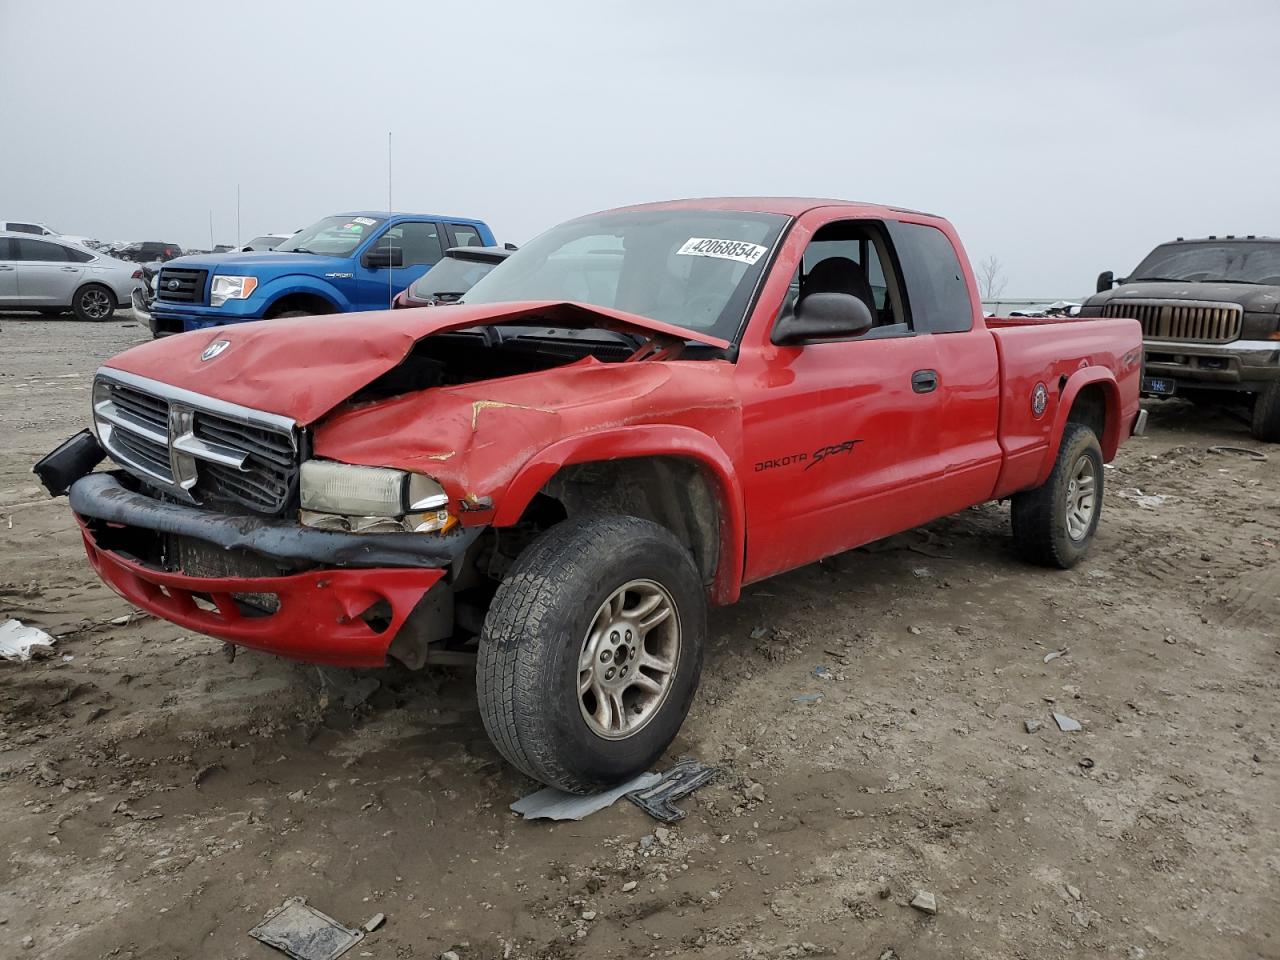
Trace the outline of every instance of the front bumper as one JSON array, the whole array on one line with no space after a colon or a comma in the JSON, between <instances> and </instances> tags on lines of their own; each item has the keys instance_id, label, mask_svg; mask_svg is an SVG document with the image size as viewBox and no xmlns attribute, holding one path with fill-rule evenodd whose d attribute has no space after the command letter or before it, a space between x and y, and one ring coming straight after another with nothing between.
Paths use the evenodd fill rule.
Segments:
<instances>
[{"instance_id":1,"label":"front bumper","mask_svg":"<svg viewBox=\"0 0 1280 960\"><path fill-rule=\"evenodd\" d=\"M81 528L88 558L102 579L120 595L142 609L189 629L266 652L306 661L349 667L383 666L391 642L420 601L480 534L477 527L442 536L411 534L349 534L315 530L285 521L220 514L198 508L159 501L126 488L114 475L99 473L82 477L70 486L69 499ZM279 574L199 576L156 562L149 548L176 536L221 549L227 558L251 556L257 566L278 564Z\"/></svg>"},{"instance_id":2,"label":"front bumper","mask_svg":"<svg viewBox=\"0 0 1280 960\"><path fill-rule=\"evenodd\" d=\"M1280 378L1280 341L1264 340L1240 340L1223 344L1208 344L1149 339L1144 341L1145 361L1145 377L1170 378L1188 385L1229 389L1251 389Z\"/></svg>"},{"instance_id":3,"label":"front bumper","mask_svg":"<svg viewBox=\"0 0 1280 960\"><path fill-rule=\"evenodd\" d=\"M255 296L242 301L232 300L218 307L197 304L168 302L158 297L152 301L151 312L157 323L176 332L204 329L229 324L259 320L266 304Z\"/></svg>"}]
</instances>

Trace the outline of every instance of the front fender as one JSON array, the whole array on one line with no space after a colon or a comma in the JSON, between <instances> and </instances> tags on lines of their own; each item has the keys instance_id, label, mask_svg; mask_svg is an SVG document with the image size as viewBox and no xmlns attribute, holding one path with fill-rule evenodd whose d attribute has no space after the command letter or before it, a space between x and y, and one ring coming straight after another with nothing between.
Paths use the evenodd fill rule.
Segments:
<instances>
[{"instance_id":1,"label":"front fender","mask_svg":"<svg viewBox=\"0 0 1280 960\"><path fill-rule=\"evenodd\" d=\"M509 526L517 522L532 499L562 467L589 462L656 456L677 457L696 462L712 482L720 512L720 559L712 589L712 601L718 604L732 603L737 599L741 587L745 549L745 521L743 495L732 460L719 444L707 434L690 427L667 424L641 424L594 432L561 440L547 446L528 460L508 485L501 498L493 520L493 526Z\"/></svg>"},{"instance_id":2,"label":"front fender","mask_svg":"<svg viewBox=\"0 0 1280 960\"><path fill-rule=\"evenodd\" d=\"M1104 461L1109 462L1114 458L1121 439L1122 405L1120 390L1113 371L1106 367L1098 365L1090 365L1081 368L1071 374L1061 392L1060 399L1056 406L1053 427L1048 439L1049 445L1042 465L1034 486L1038 487L1047 482L1057 457L1071 410L1081 390L1093 384L1101 384L1106 398L1106 419L1104 433L1100 440Z\"/></svg>"},{"instance_id":3,"label":"front fender","mask_svg":"<svg viewBox=\"0 0 1280 960\"><path fill-rule=\"evenodd\" d=\"M253 299L259 305L255 313L260 316L266 315L274 304L285 297L301 293L320 297L328 302L335 312L350 312L355 309L349 300L333 285L319 278L295 274L282 276L265 282L255 291Z\"/></svg>"}]
</instances>

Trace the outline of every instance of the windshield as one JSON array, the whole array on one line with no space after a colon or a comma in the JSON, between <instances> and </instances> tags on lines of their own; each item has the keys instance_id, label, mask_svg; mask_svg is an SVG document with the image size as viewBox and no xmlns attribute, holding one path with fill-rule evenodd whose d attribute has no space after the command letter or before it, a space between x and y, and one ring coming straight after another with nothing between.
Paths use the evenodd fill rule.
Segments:
<instances>
[{"instance_id":1,"label":"windshield","mask_svg":"<svg viewBox=\"0 0 1280 960\"><path fill-rule=\"evenodd\" d=\"M1203 242L1166 244L1158 247L1141 262L1128 279L1133 281L1165 279L1192 282L1237 282L1280 285L1280 242L1250 242L1230 241L1225 243Z\"/></svg>"},{"instance_id":2,"label":"windshield","mask_svg":"<svg viewBox=\"0 0 1280 960\"><path fill-rule=\"evenodd\" d=\"M273 248L281 252L299 252L338 256L349 256L373 232L383 223L383 219L360 216L342 217L335 216L326 218L300 231Z\"/></svg>"},{"instance_id":3,"label":"windshield","mask_svg":"<svg viewBox=\"0 0 1280 960\"><path fill-rule=\"evenodd\" d=\"M276 236L267 235L253 238L247 245L255 250L267 250L272 249L282 243L282 239Z\"/></svg>"},{"instance_id":4,"label":"windshield","mask_svg":"<svg viewBox=\"0 0 1280 960\"><path fill-rule=\"evenodd\" d=\"M787 219L777 214L668 210L595 214L552 228L510 256L503 266L479 281L462 300L468 304L534 300L574 301L623 311L709 333L730 341L737 336L753 291Z\"/></svg>"},{"instance_id":5,"label":"windshield","mask_svg":"<svg viewBox=\"0 0 1280 960\"><path fill-rule=\"evenodd\" d=\"M418 300L435 300L440 299L455 300L472 288L475 283L492 271L496 263L445 256L409 287L409 296Z\"/></svg>"}]
</instances>

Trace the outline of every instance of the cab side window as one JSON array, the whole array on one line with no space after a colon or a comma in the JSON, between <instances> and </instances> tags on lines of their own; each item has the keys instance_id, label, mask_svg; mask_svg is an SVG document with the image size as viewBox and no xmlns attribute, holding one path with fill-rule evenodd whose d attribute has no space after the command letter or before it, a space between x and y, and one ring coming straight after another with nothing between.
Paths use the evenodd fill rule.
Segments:
<instances>
[{"instance_id":1,"label":"cab side window","mask_svg":"<svg viewBox=\"0 0 1280 960\"><path fill-rule=\"evenodd\" d=\"M891 222L889 228L900 261L912 318L918 331L933 333L965 332L973 327L973 311L970 294L956 250L947 235L935 227L923 224Z\"/></svg>"},{"instance_id":2,"label":"cab side window","mask_svg":"<svg viewBox=\"0 0 1280 960\"><path fill-rule=\"evenodd\" d=\"M454 239L453 246L482 246L483 244L478 231L472 226L461 224L450 224Z\"/></svg>"},{"instance_id":3,"label":"cab side window","mask_svg":"<svg viewBox=\"0 0 1280 960\"><path fill-rule=\"evenodd\" d=\"M394 246L402 249L404 267L435 264L442 256L442 246L438 225L433 222L405 222L389 228L378 241L378 248L384 250Z\"/></svg>"},{"instance_id":4,"label":"cab side window","mask_svg":"<svg viewBox=\"0 0 1280 960\"><path fill-rule=\"evenodd\" d=\"M863 338L872 339L911 333L912 328L897 281L897 270L893 260L892 249L882 224L870 221L838 221L819 228L805 250L800 267L792 284L792 299L816 292L832 292L852 294L868 305L875 320L874 326Z\"/></svg>"}]
</instances>

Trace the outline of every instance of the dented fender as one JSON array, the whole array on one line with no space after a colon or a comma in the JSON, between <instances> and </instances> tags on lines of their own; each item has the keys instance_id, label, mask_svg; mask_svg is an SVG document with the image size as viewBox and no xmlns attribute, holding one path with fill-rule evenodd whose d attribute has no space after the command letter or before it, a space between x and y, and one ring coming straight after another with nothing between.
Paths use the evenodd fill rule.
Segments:
<instances>
[{"instance_id":1,"label":"dented fender","mask_svg":"<svg viewBox=\"0 0 1280 960\"><path fill-rule=\"evenodd\" d=\"M567 466L589 462L661 456L682 458L695 461L712 482L716 494L720 518L720 559L712 591L713 600L722 605L737 600L741 585L745 552L745 518L743 494L732 459L712 437L691 427L667 424L638 424L566 438L551 444L529 459L502 492L492 522L494 526L508 526L517 522L534 497L558 471Z\"/></svg>"}]
</instances>

